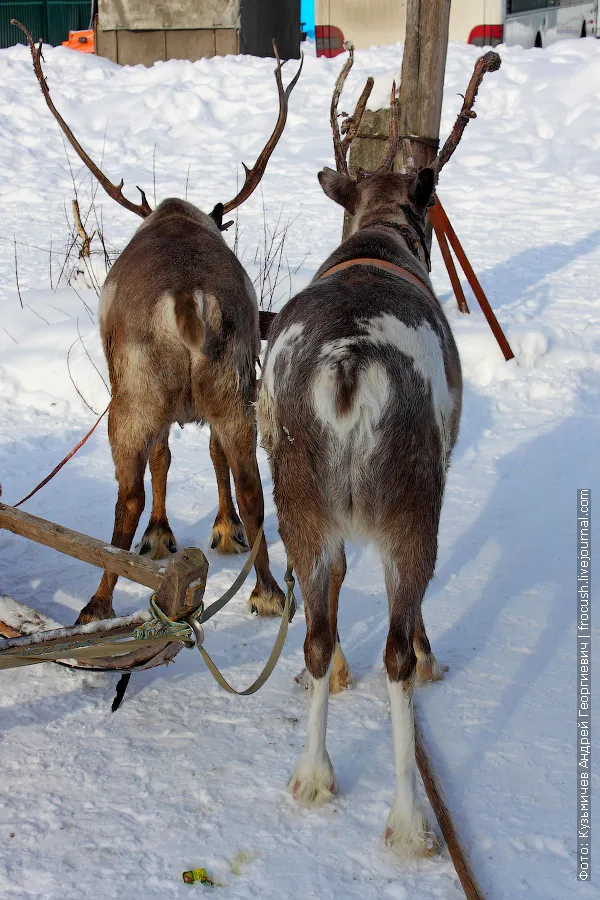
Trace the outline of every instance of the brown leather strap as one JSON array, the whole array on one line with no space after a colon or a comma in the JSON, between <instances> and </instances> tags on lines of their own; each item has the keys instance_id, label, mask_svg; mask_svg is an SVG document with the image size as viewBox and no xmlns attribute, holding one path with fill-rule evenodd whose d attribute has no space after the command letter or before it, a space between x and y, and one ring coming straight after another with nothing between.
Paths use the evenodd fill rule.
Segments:
<instances>
[{"instance_id":1,"label":"brown leather strap","mask_svg":"<svg viewBox=\"0 0 600 900\"><path fill-rule=\"evenodd\" d=\"M356 258L338 264L329 269L318 278L322 279L345 269L358 265L370 265L396 275L427 291L430 296L435 300L437 299L431 288L419 277L410 271L393 263L383 260L371 258Z\"/></svg>"}]
</instances>

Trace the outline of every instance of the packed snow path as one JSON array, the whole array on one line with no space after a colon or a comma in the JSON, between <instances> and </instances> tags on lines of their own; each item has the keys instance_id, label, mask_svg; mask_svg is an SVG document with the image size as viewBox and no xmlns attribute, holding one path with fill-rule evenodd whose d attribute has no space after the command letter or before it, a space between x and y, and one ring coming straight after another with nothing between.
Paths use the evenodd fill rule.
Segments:
<instances>
[{"instance_id":1,"label":"packed snow path","mask_svg":"<svg viewBox=\"0 0 600 900\"><path fill-rule=\"evenodd\" d=\"M518 358L506 365L470 293L471 316L459 316L438 250L433 253L433 280L459 341L466 385L463 421L442 519L437 575L426 597L425 618L437 659L450 667L445 682L417 691L426 734L447 798L489 900L589 898L594 889L575 880L575 516L577 487L596 488L600 377L600 42L589 40L559 43L547 51L500 48L503 68L483 81L473 121L440 183L440 196ZM304 623L298 614L279 665L265 689L251 699L232 698L219 690L195 653L181 653L173 666L135 676L119 714L109 712L116 678L41 667L1 675L0 896L17 900L126 900L188 897L181 871L204 865L230 900L247 898L455 900L463 896L448 856L407 866L383 851L381 835L394 790L391 731L381 655L388 626L380 563L370 551L351 547L339 615L342 642L357 680L356 688L331 702L328 743L341 794L316 813L299 808L284 790L305 737L306 696L291 678L301 668ZM6 502L14 502L54 466L94 421L67 374L67 353L79 336L105 378L96 317L97 297L81 275L73 287L57 283L67 241L74 175L84 212L89 206L90 178L64 146L34 78L26 48L0 51L0 477ZM156 199L183 194L207 210L234 195L241 160L252 163L271 130L277 111L272 61L237 57L129 68L61 49L46 49L46 72L54 99L86 148L133 200L137 183ZM301 79L291 98L288 126L262 184L267 222L292 219L284 248L296 288L304 284L339 240L342 213L321 192L315 173L334 161L327 112L340 60L316 60L310 49ZM210 561L209 601L233 580L241 558L221 558L207 547L217 503L206 430L173 430L168 510L178 542L203 547ZM97 586L99 571L0 531L0 590L69 624ZM62 473L26 506L29 511L99 537L110 538L116 486L104 425ZM249 587L207 628L207 646L234 685L248 685L269 653L277 623L253 619L245 607ZM372 106L384 103L400 66L401 46L358 52L347 90L356 97L369 72L377 77ZM478 52L470 46L450 45L441 135L448 133ZM263 233L263 208L259 192L239 212L239 252L252 271ZM71 376L90 405L100 412L108 392L78 342L70 353ZM138 223L99 190L95 198L111 248L122 248ZM266 460L260 454L266 498L266 530L276 574L283 580L284 565ZM121 579L114 599L123 615L147 604L147 591ZM289 285L281 284L275 300L285 301ZM15 241L21 301L15 281Z\"/></svg>"}]
</instances>

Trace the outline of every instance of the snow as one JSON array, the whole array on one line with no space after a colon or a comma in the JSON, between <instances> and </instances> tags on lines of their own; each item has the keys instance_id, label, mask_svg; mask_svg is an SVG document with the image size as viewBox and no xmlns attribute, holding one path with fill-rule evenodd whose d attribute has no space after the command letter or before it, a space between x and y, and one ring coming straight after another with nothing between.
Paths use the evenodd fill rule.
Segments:
<instances>
[{"instance_id":1,"label":"snow","mask_svg":"<svg viewBox=\"0 0 600 900\"><path fill-rule=\"evenodd\" d=\"M441 177L440 196L517 357L506 364L471 294L471 316L458 314L438 249L433 252L433 281L457 337L465 378L464 414L442 517L437 575L426 596L425 619L437 659L450 667L444 682L418 690L416 699L428 746L461 835L487 898L556 900L593 894L575 878L575 490L598 487L600 323L597 283L600 259L600 42L563 41L544 51L501 47L502 69L484 80L476 105L478 115ZM280 664L264 689L251 699L232 698L218 688L194 652L181 652L174 665L136 674L119 713L109 712L117 677L41 666L1 674L0 895L14 900L171 899L189 895L180 873L203 865L226 897L454 900L463 896L446 850L436 859L407 864L397 860L382 847L382 832L394 792L391 723L381 656L386 634L387 607L380 564L370 550L352 546L340 610L340 634L357 685L330 703L328 745L341 794L318 812L298 807L284 789L304 746L307 698L291 677L302 667L303 616L295 617ZM91 275L85 272L70 286L61 278L75 178L84 215L89 209L91 182L46 110L25 47L0 51L0 474L5 502L15 502L49 472L95 421L71 381L98 415L108 402ZM186 195L206 210L236 194L241 162L253 163L277 115L272 60L232 57L121 68L101 58L48 47L45 67L53 97L87 150L137 203L136 184L158 198ZM283 262L295 290L305 284L339 239L342 212L322 195L315 173L333 160L327 108L341 60L316 59L310 47L302 76L291 98L288 125L261 186L267 222L290 221ZM217 556L208 546L218 495L208 452L208 432L173 429L169 500L171 522L180 545L200 545L210 562L207 605L233 581L241 561ZM0 531L0 590L67 626L99 582L96 569ZM76 457L25 509L104 540L110 538L116 489L104 422ZM206 627L206 647L236 687L250 684L269 654L278 624L249 616L246 589ZM356 98L369 72L376 76L373 104L384 102L399 68L401 46L357 52L345 108ZM442 127L445 136L453 123L478 50L454 43L449 48ZM239 252L254 278L263 234L263 200L258 192L239 211ZM95 202L111 252L124 246L138 221L98 190ZM278 536L267 462L261 452L268 538L275 572L282 584L286 556ZM148 590L121 579L115 595L115 611L124 616L147 604ZM276 290L276 306L290 295L287 281ZM93 278L104 277L100 256L93 260ZM21 300L15 282L15 245Z\"/></svg>"}]
</instances>

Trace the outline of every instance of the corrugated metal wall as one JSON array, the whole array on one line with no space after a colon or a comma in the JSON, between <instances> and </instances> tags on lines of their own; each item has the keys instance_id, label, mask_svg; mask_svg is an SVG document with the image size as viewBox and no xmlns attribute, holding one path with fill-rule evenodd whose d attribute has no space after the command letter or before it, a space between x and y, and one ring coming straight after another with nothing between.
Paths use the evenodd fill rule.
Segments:
<instances>
[{"instance_id":1,"label":"corrugated metal wall","mask_svg":"<svg viewBox=\"0 0 600 900\"><path fill-rule=\"evenodd\" d=\"M18 43L26 43L26 39L20 30L9 23L12 18L19 20L30 30L34 39L42 38L44 42L53 45L58 45L67 40L69 30L88 29L91 16L91 0L19 0L0 0L0 48L5 48Z\"/></svg>"},{"instance_id":2,"label":"corrugated metal wall","mask_svg":"<svg viewBox=\"0 0 600 900\"><path fill-rule=\"evenodd\" d=\"M272 39L276 40L281 59L300 58L300 0L242 0L241 11L240 52L263 57L273 56Z\"/></svg>"}]
</instances>

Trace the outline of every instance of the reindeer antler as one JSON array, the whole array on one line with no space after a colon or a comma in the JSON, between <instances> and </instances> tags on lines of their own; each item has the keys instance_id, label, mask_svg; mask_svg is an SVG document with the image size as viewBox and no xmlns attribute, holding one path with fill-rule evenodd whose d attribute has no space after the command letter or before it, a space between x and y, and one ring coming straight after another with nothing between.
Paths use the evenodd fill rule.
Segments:
<instances>
[{"instance_id":1,"label":"reindeer antler","mask_svg":"<svg viewBox=\"0 0 600 900\"><path fill-rule=\"evenodd\" d=\"M330 108L330 121L333 137L334 151L337 173L349 175L347 160L347 155L351 144L358 132L365 109L374 84L374 79L369 76L358 101L352 116L342 113L344 117L340 129L338 125L338 117L337 106L348 74L353 65L354 59L354 45L347 40L343 46L349 53L349 57L339 75L335 85ZM341 134L345 135L342 140Z\"/></svg>"},{"instance_id":2,"label":"reindeer antler","mask_svg":"<svg viewBox=\"0 0 600 900\"><path fill-rule=\"evenodd\" d=\"M284 130L287 118L288 106L288 99L300 76L303 65L304 57L302 53L300 65L296 74L286 89L283 88L281 71L285 62L281 62L275 42L273 40L273 48L278 66L274 71L279 97L279 113L275 127L267 143L251 169L242 162L245 172L245 182L239 193L222 207L222 215L226 214L238 207L251 195L261 181L269 160Z\"/></svg>"},{"instance_id":3,"label":"reindeer antler","mask_svg":"<svg viewBox=\"0 0 600 900\"><path fill-rule=\"evenodd\" d=\"M388 152L385 158L375 171L392 171L399 145L399 100L396 96L396 85L394 80L392 87L390 105L390 120L389 129Z\"/></svg>"},{"instance_id":4,"label":"reindeer antler","mask_svg":"<svg viewBox=\"0 0 600 900\"><path fill-rule=\"evenodd\" d=\"M34 72L40 85L46 104L73 148L107 193L122 206L143 218L147 217L152 211L147 201L144 191L138 187L142 197L142 203L138 205L128 200L122 193L123 179L119 185L112 184L109 180L83 149L53 103L41 63L42 57L42 40L37 47L28 29L21 23L15 19L11 19L11 24L19 27L26 36L31 52L33 63Z\"/></svg>"},{"instance_id":5,"label":"reindeer antler","mask_svg":"<svg viewBox=\"0 0 600 900\"><path fill-rule=\"evenodd\" d=\"M473 74L471 78L464 97L463 105L450 134L431 166L434 169L436 184L441 170L451 157L456 148L469 121L478 116L472 109L481 83L486 72L496 71L500 68L501 60L500 55L493 51L488 51L476 61Z\"/></svg>"}]
</instances>

